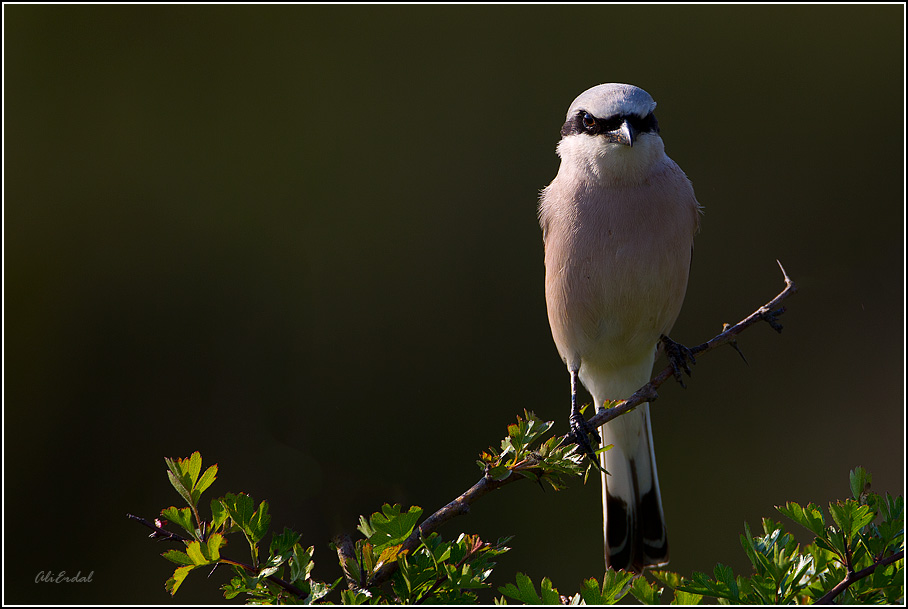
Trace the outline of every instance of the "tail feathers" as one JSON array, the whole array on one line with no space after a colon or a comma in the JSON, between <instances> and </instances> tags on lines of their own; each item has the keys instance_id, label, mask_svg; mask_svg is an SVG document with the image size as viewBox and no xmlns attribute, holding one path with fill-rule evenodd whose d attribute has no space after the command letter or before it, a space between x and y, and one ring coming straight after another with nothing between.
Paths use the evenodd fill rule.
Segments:
<instances>
[{"instance_id":1,"label":"tail feathers","mask_svg":"<svg viewBox=\"0 0 908 609\"><path fill-rule=\"evenodd\" d=\"M601 454L603 465L608 471L608 475L603 475L603 497L606 565L616 570L631 570L640 574L644 568L662 566L668 563L669 555L666 530L653 448L647 404L634 412L610 422L602 429L605 443L613 444L613 448Z\"/></svg>"}]
</instances>

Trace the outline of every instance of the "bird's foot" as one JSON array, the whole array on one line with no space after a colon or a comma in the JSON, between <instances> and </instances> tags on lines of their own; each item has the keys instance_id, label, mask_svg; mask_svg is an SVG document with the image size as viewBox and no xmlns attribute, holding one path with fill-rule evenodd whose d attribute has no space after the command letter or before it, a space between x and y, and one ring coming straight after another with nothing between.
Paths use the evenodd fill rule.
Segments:
<instances>
[{"instance_id":1,"label":"bird's foot","mask_svg":"<svg viewBox=\"0 0 908 609\"><path fill-rule=\"evenodd\" d=\"M690 377L692 374L689 364L696 364L696 362L693 350L683 345L672 340L663 334L660 339L664 346L666 355L668 358L673 370L675 380L684 388L686 388L683 378L682 371Z\"/></svg>"},{"instance_id":2,"label":"bird's foot","mask_svg":"<svg viewBox=\"0 0 908 609\"><path fill-rule=\"evenodd\" d=\"M591 436L597 446L601 444L601 438L596 428L589 425L579 409L574 408L571 413L569 423L570 430L574 440L581 450L595 467L601 471L604 471L601 466L593 444L590 440Z\"/></svg>"},{"instance_id":3,"label":"bird's foot","mask_svg":"<svg viewBox=\"0 0 908 609\"><path fill-rule=\"evenodd\" d=\"M782 307L775 311L764 311L760 316L765 321L775 330L779 333L782 333L783 326L778 322L778 318L786 311L785 307Z\"/></svg>"}]
</instances>

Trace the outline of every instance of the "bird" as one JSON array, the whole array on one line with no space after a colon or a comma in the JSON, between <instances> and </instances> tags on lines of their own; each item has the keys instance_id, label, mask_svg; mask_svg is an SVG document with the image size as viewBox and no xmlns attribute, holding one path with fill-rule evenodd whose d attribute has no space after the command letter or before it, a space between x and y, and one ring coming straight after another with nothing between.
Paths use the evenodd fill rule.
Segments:
<instances>
[{"instance_id":1,"label":"bird","mask_svg":"<svg viewBox=\"0 0 908 609\"><path fill-rule=\"evenodd\" d=\"M556 150L561 162L556 177L539 195L538 217L543 234L547 314L557 351L570 372L572 415L585 425L576 404L578 378L591 395L598 411L610 401L626 399L650 380L656 357L668 345L680 345L667 338L681 310L687 288L694 238L699 229L701 210L689 178L665 152L652 96L641 88L629 84L607 83L585 90L570 104ZM602 446L612 445L599 456L602 470L603 524L606 568L637 572L669 563L669 550L653 442L648 402L602 426Z\"/></svg>"}]
</instances>

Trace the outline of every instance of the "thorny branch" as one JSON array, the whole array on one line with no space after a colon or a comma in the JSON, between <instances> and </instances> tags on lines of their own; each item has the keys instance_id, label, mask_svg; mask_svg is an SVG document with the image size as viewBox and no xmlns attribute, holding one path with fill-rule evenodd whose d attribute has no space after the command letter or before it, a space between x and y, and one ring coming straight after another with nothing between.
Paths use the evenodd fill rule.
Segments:
<instances>
[{"instance_id":1,"label":"thorny branch","mask_svg":"<svg viewBox=\"0 0 908 609\"><path fill-rule=\"evenodd\" d=\"M411 552L419 545L421 537L426 537L452 518L469 512L470 505L483 496L523 477L519 476L509 476L503 480L495 480L486 474L466 492L443 507L423 521L403 543L400 551L406 550ZM704 353L730 343L736 350L735 339L746 329L761 321L766 321L779 333L782 329L776 319L786 311L780 304L798 290L779 262L786 288L770 301L733 326L726 326L721 333L705 343L689 349L695 355ZM670 364L628 399L617 403L612 408L597 413L587 423L593 428L598 427L628 412L643 403L654 400L657 396L656 389L676 372ZM377 586L388 580L397 568L396 561L384 565L375 573L368 583L367 587ZM574 442L574 436L569 434L563 438L567 442Z\"/></svg>"}]
</instances>

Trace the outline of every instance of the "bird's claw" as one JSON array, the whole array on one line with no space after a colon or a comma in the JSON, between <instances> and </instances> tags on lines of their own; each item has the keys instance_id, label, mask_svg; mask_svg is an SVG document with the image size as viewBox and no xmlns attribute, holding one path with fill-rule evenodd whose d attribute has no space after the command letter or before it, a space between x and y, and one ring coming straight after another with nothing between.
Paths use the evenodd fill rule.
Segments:
<instances>
[{"instance_id":1,"label":"bird's claw","mask_svg":"<svg viewBox=\"0 0 908 609\"><path fill-rule=\"evenodd\" d=\"M778 321L778 317L782 315L786 310L784 306L775 311L765 311L761 313L760 317L770 325L773 329L779 333L783 331L783 326Z\"/></svg>"},{"instance_id":2,"label":"bird's claw","mask_svg":"<svg viewBox=\"0 0 908 609\"><path fill-rule=\"evenodd\" d=\"M572 410L569 424L571 432L575 442L583 453L587 456L592 464L601 471L603 471L593 445L590 440L591 436L594 440L596 445L601 444L601 438L596 428L589 425L579 410Z\"/></svg>"},{"instance_id":3,"label":"bird's claw","mask_svg":"<svg viewBox=\"0 0 908 609\"><path fill-rule=\"evenodd\" d=\"M692 364L696 364L694 351L687 347L670 339L663 334L660 339L664 346L666 355L668 358L673 370L675 380L684 388L686 388L683 378L682 371L691 377L692 372L688 363Z\"/></svg>"}]
</instances>

